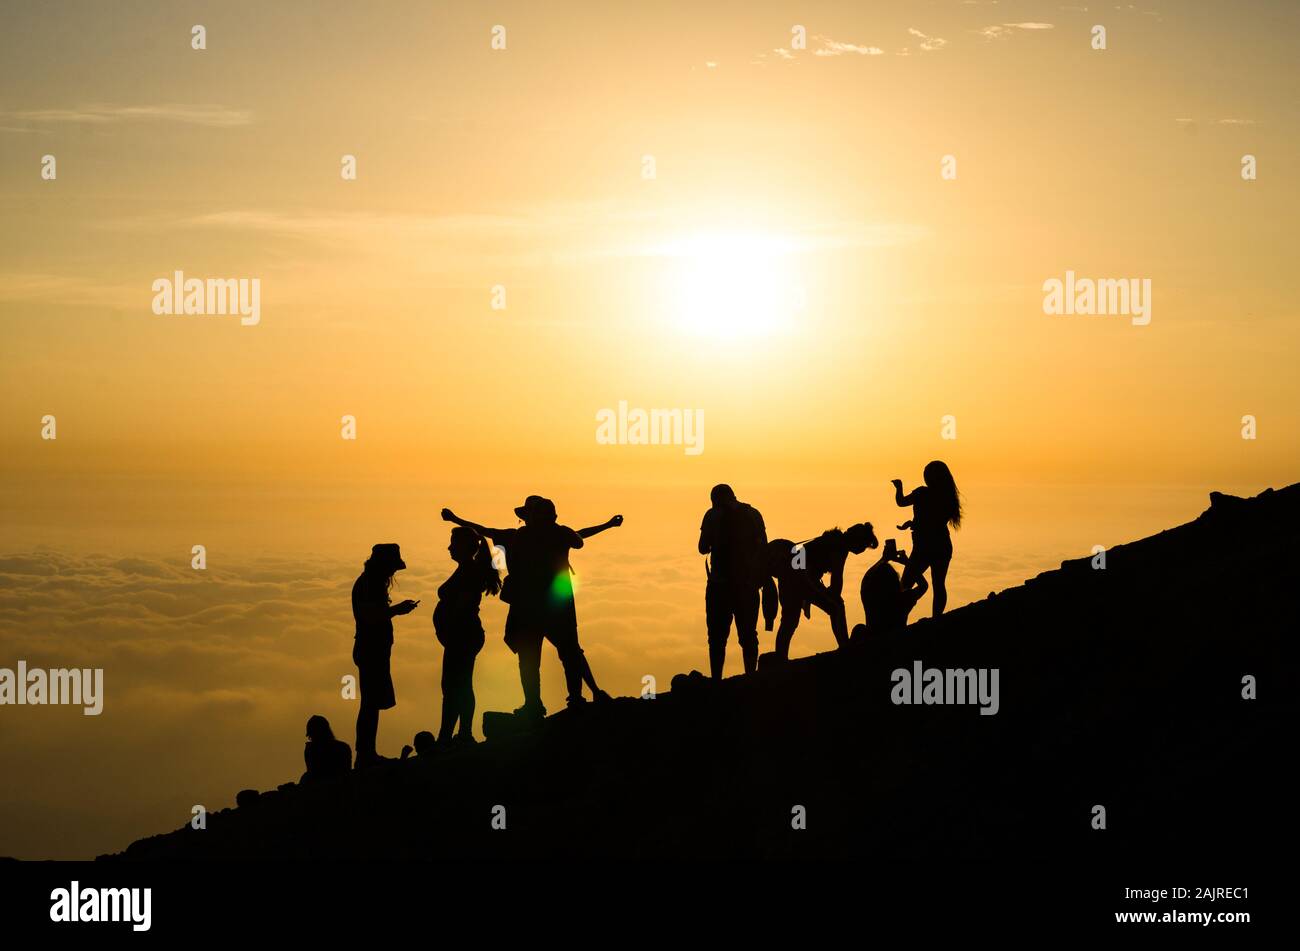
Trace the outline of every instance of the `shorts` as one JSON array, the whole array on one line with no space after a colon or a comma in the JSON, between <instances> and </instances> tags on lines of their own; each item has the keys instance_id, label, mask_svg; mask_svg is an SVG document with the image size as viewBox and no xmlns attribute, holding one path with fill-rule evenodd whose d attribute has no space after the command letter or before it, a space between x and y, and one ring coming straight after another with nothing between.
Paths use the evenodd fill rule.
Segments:
<instances>
[{"instance_id":1,"label":"shorts","mask_svg":"<svg viewBox=\"0 0 1300 951\"><path fill-rule=\"evenodd\" d=\"M953 557L953 548L950 536L946 536L936 539L920 539L913 533L913 549L909 556L908 566L914 574L922 573L936 565L946 567Z\"/></svg>"},{"instance_id":2,"label":"shorts","mask_svg":"<svg viewBox=\"0 0 1300 951\"><path fill-rule=\"evenodd\" d=\"M354 643L352 657L359 671L360 701L362 706L380 710L389 709L395 707L395 694L390 665L392 644L369 644L357 639Z\"/></svg>"},{"instance_id":3,"label":"shorts","mask_svg":"<svg viewBox=\"0 0 1300 951\"><path fill-rule=\"evenodd\" d=\"M758 644L757 626L760 603L759 589L748 589L710 581L706 586L706 623L709 644L726 644L733 620L737 633L737 640L742 646Z\"/></svg>"},{"instance_id":4,"label":"shorts","mask_svg":"<svg viewBox=\"0 0 1300 951\"><path fill-rule=\"evenodd\" d=\"M576 610L574 601L570 600L554 608L532 605L515 604L510 606L505 627L505 642L513 652L518 653L523 649L540 652L542 639L550 640L562 657L581 652L578 646L576 623Z\"/></svg>"}]
</instances>

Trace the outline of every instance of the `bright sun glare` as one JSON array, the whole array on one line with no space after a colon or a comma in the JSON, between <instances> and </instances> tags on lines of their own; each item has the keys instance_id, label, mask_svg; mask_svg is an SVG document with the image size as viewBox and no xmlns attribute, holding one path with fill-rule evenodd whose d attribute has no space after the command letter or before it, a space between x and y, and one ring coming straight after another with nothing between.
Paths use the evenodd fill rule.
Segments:
<instances>
[{"instance_id":1,"label":"bright sun glare","mask_svg":"<svg viewBox=\"0 0 1300 951\"><path fill-rule=\"evenodd\" d=\"M798 248L793 240L769 234L747 232L704 234L672 242L662 249L671 260L669 306L680 330L695 335L736 340L775 334L790 326L796 313L803 308L803 290L794 262Z\"/></svg>"}]
</instances>

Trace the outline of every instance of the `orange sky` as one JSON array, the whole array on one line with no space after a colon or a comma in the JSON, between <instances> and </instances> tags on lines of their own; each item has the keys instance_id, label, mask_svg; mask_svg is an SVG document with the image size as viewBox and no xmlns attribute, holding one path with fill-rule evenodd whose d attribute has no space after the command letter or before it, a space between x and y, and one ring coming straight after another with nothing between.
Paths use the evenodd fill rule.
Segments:
<instances>
[{"instance_id":1,"label":"orange sky","mask_svg":"<svg viewBox=\"0 0 1300 951\"><path fill-rule=\"evenodd\" d=\"M0 753L25 782L0 794L0 855L84 857L184 821L193 802L228 805L236 789L297 777L305 717L323 711L350 742L354 712L334 686L351 668L347 589L371 543L398 540L412 568L401 589L425 604L397 626L398 708L380 726L387 753L433 722L439 660L427 614L449 565L440 507L500 525L528 492L551 495L571 525L628 517L576 557L583 644L615 693L704 664L702 568L693 546L710 485L725 480L763 510L772 534L800 538L866 518L886 537L897 520L888 479L914 484L930 458L948 460L968 501L950 580L953 607L1078 555L1195 517L1212 488L1249 493L1295 481L1300 447L1293 266L1297 163L1294 4L1183 4L1080 10L1054 3L921 3L592 6L381 4L57 4L7 10L0 40L0 322L4 341L0 423L0 662L106 667L106 713L92 720L62 709L0 708ZM1043 314L1043 282L1066 274L1152 281L1152 321ZM180 270L188 276L259 279L262 319L154 315L152 281ZM596 413L619 405L703 412L704 448L598 444ZM480 710L517 705L518 685L493 603L479 673ZM795 654L829 648L829 627L819 618L796 634ZM561 703L557 664L546 659L546 699ZM209 546L209 574L190 571L191 545ZM1242 181L1242 155L1257 156L1259 180ZM1108 49L1090 49L1090 27L1107 26ZM506 25L506 50L490 49L492 25ZM792 25L806 26L807 50L792 50ZM357 418L357 440L340 438L342 416ZM1257 418L1258 439L1241 439L1242 416ZM191 49L192 25L205 25L207 49ZM57 418L57 440L40 438L45 415ZM56 157L57 178L41 179L42 156ZM343 155L356 156L356 180L340 176Z\"/></svg>"}]
</instances>

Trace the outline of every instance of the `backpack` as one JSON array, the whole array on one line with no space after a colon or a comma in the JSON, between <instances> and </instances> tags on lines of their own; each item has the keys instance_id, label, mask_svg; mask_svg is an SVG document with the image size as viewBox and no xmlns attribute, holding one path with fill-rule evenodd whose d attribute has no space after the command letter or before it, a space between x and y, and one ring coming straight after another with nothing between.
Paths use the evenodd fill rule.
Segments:
<instances>
[{"instance_id":1,"label":"backpack","mask_svg":"<svg viewBox=\"0 0 1300 951\"><path fill-rule=\"evenodd\" d=\"M746 503L740 503L726 520L728 543L734 561L733 576L736 580L757 588L765 577L770 577L767 567L767 539L764 521L758 510Z\"/></svg>"}]
</instances>

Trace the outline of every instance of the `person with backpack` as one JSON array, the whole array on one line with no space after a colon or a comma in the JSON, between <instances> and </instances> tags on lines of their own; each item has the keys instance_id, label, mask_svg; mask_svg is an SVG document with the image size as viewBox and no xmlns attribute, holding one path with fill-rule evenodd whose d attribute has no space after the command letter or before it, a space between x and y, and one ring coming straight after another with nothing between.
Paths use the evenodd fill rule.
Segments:
<instances>
[{"instance_id":1,"label":"person with backpack","mask_svg":"<svg viewBox=\"0 0 1300 951\"><path fill-rule=\"evenodd\" d=\"M708 556L705 607L711 677L716 681L722 678L728 638L734 621L745 674L757 670L758 652L757 624L760 605L760 591L772 582L765 570L766 528L760 512L749 504L739 501L730 485L718 484L710 491L711 505L702 519L698 548L700 554ZM772 623L769 618L765 629L772 630Z\"/></svg>"},{"instance_id":2,"label":"person with backpack","mask_svg":"<svg viewBox=\"0 0 1300 951\"><path fill-rule=\"evenodd\" d=\"M789 647L801 613L808 617L813 604L829 615L837 646L843 648L849 643L845 605L842 595L844 567L849 554L860 554L869 548L877 548L878 542L870 523L859 523L846 530L832 529L811 540L797 544L785 539L774 539L767 547L767 569L778 582L781 615L774 651L778 660L788 660ZM828 573L831 577L828 584L821 580Z\"/></svg>"}]
</instances>

